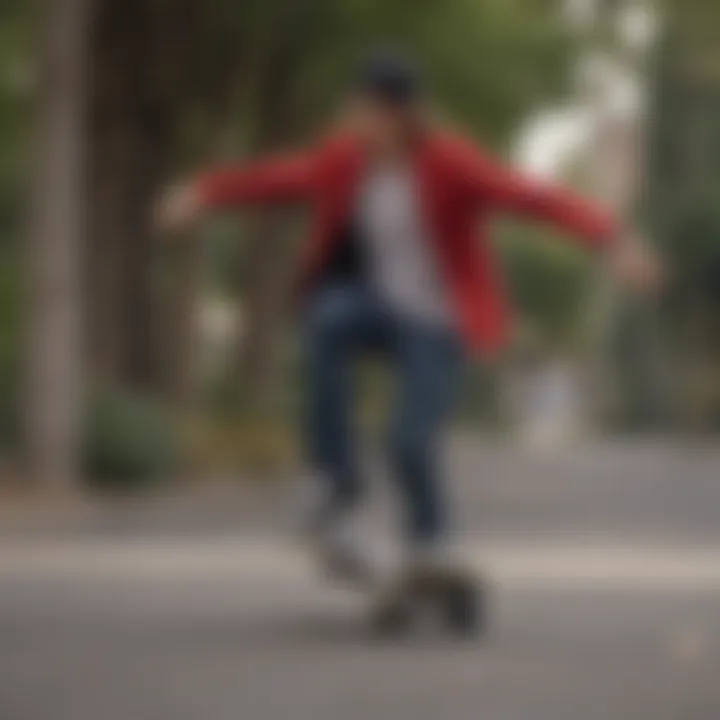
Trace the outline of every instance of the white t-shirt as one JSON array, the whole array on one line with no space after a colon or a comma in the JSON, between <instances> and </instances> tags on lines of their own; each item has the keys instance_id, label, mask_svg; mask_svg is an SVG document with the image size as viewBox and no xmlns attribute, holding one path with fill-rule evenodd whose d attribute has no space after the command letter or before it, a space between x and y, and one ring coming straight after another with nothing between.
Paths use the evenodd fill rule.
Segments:
<instances>
[{"instance_id":1,"label":"white t-shirt","mask_svg":"<svg viewBox=\"0 0 720 720\"><path fill-rule=\"evenodd\" d=\"M423 219L413 169L409 166L397 164L373 168L366 177L360 193L357 214L362 241L367 244L371 281L375 288L394 310L421 321L448 326L452 325L452 315L438 264Z\"/></svg>"}]
</instances>

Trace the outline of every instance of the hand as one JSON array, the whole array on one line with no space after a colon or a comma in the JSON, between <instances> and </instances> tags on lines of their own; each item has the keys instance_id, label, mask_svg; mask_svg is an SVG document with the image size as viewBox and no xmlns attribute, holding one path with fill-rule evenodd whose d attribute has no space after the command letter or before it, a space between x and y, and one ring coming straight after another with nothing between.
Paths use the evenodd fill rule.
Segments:
<instances>
[{"instance_id":1,"label":"hand","mask_svg":"<svg viewBox=\"0 0 720 720\"><path fill-rule=\"evenodd\" d=\"M648 295L656 292L661 288L665 280L663 267L660 259L650 246L635 235L630 235L620 240L611 252L610 265L613 273L621 282L642 294Z\"/></svg>"},{"instance_id":2,"label":"hand","mask_svg":"<svg viewBox=\"0 0 720 720\"><path fill-rule=\"evenodd\" d=\"M167 232L177 232L189 229L193 225L200 219L203 207L201 199L193 183L183 183L171 187L159 198L155 210L155 224L159 230Z\"/></svg>"}]
</instances>

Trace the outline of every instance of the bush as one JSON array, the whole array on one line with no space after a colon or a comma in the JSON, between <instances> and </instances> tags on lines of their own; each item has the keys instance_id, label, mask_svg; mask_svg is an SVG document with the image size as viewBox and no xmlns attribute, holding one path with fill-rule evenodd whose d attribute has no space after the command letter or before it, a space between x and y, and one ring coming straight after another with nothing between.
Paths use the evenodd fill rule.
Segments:
<instances>
[{"instance_id":1,"label":"bush","mask_svg":"<svg viewBox=\"0 0 720 720\"><path fill-rule=\"evenodd\" d=\"M85 416L83 443L83 470L90 487L117 491L126 490L131 491L146 487L165 478L178 468L180 457L180 438L172 418L160 405L125 391L104 389L91 394ZM17 386L13 375L0 378L0 451L13 455L18 449Z\"/></svg>"},{"instance_id":2,"label":"bush","mask_svg":"<svg viewBox=\"0 0 720 720\"><path fill-rule=\"evenodd\" d=\"M136 490L167 477L178 467L180 452L179 438L172 420L166 410L157 404L124 391L103 389L95 393L90 402L84 441L84 459L85 471L91 485L99 488L113 490Z\"/></svg>"}]
</instances>

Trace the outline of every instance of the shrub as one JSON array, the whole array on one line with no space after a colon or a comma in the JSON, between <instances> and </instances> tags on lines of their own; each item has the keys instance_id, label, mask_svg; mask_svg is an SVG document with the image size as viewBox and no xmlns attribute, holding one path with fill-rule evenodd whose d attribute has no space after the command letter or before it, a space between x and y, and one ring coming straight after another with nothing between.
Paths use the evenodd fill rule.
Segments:
<instances>
[{"instance_id":1,"label":"shrub","mask_svg":"<svg viewBox=\"0 0 720 720\"><path fill-rule=\"evenodd\" d=\"M136 490L167 477L179 466L179 437L171 417L163 407L147 399L119 390L101 389L93 394L89 406L84 439L84 462L86 474L92 486L115 491Z\"/></svg>"}]
</instances>

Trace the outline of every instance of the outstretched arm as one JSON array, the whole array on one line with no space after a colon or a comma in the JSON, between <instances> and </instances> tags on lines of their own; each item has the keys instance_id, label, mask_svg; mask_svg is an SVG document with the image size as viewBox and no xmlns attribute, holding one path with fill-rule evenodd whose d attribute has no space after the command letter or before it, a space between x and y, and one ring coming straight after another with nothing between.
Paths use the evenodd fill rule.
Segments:
<instances>
[{"instance_id":1,"label":"outstretched arm","mask_svg":"<svg viewBox=\"0 0 720 720\"><path fill-rule=\"evenodd\" d=\"M531 178L477 152L466 152L461 161L461 170L466 190L479 201L500 212L506 212L550 223L592 247L602 248L611 244L619 237L619 229L612 216L593 203L586 200L574 193Z\"/></svg>"},{"instance_id":2,"label":"outstretched arm","mask_svg":"<svg viewBox=\"0 0 720 720\"><path fill-rule=\"evenodd\" d=\"M220 168L200 174L194 182L194 189L204 206L212 208L222 208L251 203L287 202L304 199L310 192L312 187L312 157L308 154L278 157L251 163L245 166Z\"/></svg>"},{"instance_id":3,"label":"outstretched arm","mask_svg":"<svg viewBox=\"0 0 720 720\"><path fill-rule=\"evenodd\" d=\"M220 168L204 172L193 179L170 188L161 199L158 208L158 225L167 230L180 229L196 220L207 210L229 208L249 204L263 204L299 201L306 199L312 193L314 160L310 153L278 157L252 162L246 165Z\"/></svg>"},{"instance_id":4,"label":"outstretched arm","mask_svg":"<svg viewBox=\"0 0 720 720\"><path fill-rule=\"evenodd\" d=\"M644 292L655 290L662 282L662 267L656 256L632 229L621 227L611 215L599 206L571 192L531 178L507 167L472 149L460 152L459 165L465 190L477 202L498 210L550 223L594 249L606 250L612 270L624 282Z\"/></svg>"}]
</instances>

